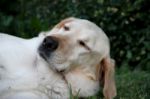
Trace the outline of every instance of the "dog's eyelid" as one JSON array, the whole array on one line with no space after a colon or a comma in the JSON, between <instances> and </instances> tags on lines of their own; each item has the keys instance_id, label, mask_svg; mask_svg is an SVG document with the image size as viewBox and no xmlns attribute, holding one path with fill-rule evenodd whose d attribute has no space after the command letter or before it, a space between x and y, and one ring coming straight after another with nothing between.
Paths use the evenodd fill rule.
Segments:
<instances>
[{"instance_id":1,"label":"dog's eyelid","mask_svg":"<svg viewBox=\"0 0 150 99\"><path fill-rule=\"evenodd\" d=\"M78 43L82 46L86 48L87 50L91 51L90 47L85 43L86 42L82 40L78 40Z\"/></svg>"},{"instance_id":2,"label":"dog's eyelid","mask_svg":"<svg viewBox=\"0 0 150 99\"><path fill-rule=\"evenodd\" d=\"M78 40L78 43L83 46L85 46L86 45L84 41L80 40Z\"/></svg>"},{"instance_id":3,"label":"dog's eyelid","mask_svg":"<svg viewBox=\"0 0 150 99\"><path fill-rule=\"evenodd\" d=\"M65 31L69 31L70 30L69 26L64 25L64 27L63 27Z\"/></svg>"}]
</instances>

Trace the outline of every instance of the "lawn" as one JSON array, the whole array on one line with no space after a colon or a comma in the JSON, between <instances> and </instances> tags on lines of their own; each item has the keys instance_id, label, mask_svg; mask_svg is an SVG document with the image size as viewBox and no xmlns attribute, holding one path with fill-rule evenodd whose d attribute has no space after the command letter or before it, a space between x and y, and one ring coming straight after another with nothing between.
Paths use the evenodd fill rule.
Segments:
<instances>
[{"instance_id":1,"label":"lawn","mask_svg":"<svg viewBox=\"0 0 150 99\"><path fill-rule=\"evenodd\" d=\"M130 72L132 71L120 71L116 73L116 81L117 91L117 95L115 99L150 99L150 73L145 71L136 71ZM96 96L90 97L87 99L103 99L102 97L102 93L101 93Z\"/></svg>"},{"instance_id":2,"label":"lawn","mask_svg":"<svg viewBox=\"0 0 150 99\"><path fill-rule=\"evenodd\" d=\"M135 72L130 72L118 74L116 78L117 89L118 95L117 95L116 99L150 99L150 73L141 71L133 71Z\"/></svg>"}]
</instances>

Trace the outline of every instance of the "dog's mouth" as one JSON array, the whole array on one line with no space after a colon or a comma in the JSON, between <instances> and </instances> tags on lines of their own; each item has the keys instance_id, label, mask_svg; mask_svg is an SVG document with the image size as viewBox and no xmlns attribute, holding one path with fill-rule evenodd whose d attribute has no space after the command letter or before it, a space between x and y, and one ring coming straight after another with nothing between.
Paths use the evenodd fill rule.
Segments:
<instances>
[{"instance_id":1,"label":"dog's mouth","mask_svg":"<svg viewBox=\"0 0 150 99\"><path fill-rule=\"evenodd\" d=\"M67 70L64 69L60 70L55 70L59 73L64 74L66 71Z\"/></svg>"}]
</instances>

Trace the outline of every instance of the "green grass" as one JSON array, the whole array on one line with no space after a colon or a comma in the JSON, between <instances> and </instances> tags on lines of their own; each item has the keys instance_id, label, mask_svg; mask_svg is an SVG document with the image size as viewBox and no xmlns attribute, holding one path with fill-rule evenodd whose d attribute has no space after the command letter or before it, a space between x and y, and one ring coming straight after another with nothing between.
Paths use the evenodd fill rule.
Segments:
<instances>
[{"instance_id":1,"label":"green grass","mask_svg":"<svg viewBox=\"0 0 150 99\"><path fill-rule=\"evenodd\" d=\"M141 71L133 71L135 72L131 72L121 73L116 76L117 94L117 97L114 99L150 99L150 73Z\"/></svg>"},{"instance_id":2,"label":"green grass","mask_svg":"<svg viewBox=\"0 0 150 99\"><path fill-rule=\"evenodd\" d=\"M132 71L134 72L128 71L120 71L116 73L116 79L117 93L117 97L116 95L115 99L150 99L150 73L143 71ZM98 95L87 98L88 99L104 99L101 97L103 97L101 92L100 91ZM71 98L74 99L78 99L76 98Z\"/></svg>"}]
</instances>

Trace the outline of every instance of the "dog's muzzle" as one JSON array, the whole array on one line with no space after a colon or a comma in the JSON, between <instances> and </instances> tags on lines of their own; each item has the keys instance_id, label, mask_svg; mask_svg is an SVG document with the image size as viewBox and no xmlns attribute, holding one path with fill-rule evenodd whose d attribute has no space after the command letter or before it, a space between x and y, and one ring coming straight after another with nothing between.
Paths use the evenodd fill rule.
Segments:
<instances>
[{"instance_id":1,"label":"dog's muzzle","mask_svg":"<svg viewBox=\"0 0 150 99\"><path fill-rule=\"evenodd\" d=\"M57 49L59 45L58 39L55 37L51 36L47 36L43 41L38 50L39 50L39 54L44 58L49 57L49 55Z\"/></svg>"}]
</instances>

